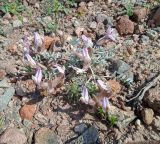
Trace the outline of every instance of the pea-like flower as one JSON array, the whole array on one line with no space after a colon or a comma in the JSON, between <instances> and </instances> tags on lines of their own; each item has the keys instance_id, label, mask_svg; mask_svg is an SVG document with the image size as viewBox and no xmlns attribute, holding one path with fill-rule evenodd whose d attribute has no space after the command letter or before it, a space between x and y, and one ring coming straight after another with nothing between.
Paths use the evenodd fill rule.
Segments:
<instances>
[{"instance_id":1,"label":"pea-like flower","mask_svg":"<svg viewBox=\"0 0 160 144\"><path fill-rule=\"evenodd\" d=\"M83 59L84 63L87 64L91 62L91 59L89 55L88 50L87 48L83 48L83 53L82 51Z\"/></svg>"},{"instance_id":2,"label":"pea-like flower","mask_svg":"<svg viewBox=\"0 0 160 144\"><path fill-rule=\"evenodd\" d=\"M114 30L115 29L111 28L111 26L109 26L106 32L105 37L105 38L110 39L115 42L116 42L116 36L114 32Z\"/></svg>"},{"instance_id":3,"label":"pea-like flower","mask_svg":"<svg viewBox=\"0 0 160 144\"><path fill-rule=\"evenodd\" d=\"M33 59L28 52L25 51L24 54L24 59L27 59L27 61L29 64L30 65L33 67L36 67L36 63Z\"/></svg>"},{"instance_id":4,"label":"pea-like flower","mask_svg":"<svg viewBox=\"0 0 160 144\"><path fill-rule=\"evenodd\" d=\"M37 85L41 85L40 84L42 80L42 76L43 77L41 68L37 68L35 76L32 76L32 78Z\"/></svg>"},{"instance_id":5,"label":"pea-like flower","mask_svg":"<svg viewBox=\"0 0 160 144\"><path fill-rule=\"evenodd\" d=\"M83 86L82 93L82 95L80 99L83 103L88 104L89 104L89 98L90 100L88 90L86 86Z\"/></svg>"},{"instance_id":6,"label":"pea-like flower","mask_svg":"<svg viewBox=\"0 0 160 144\"><path fill-rule=\"evenodd\" d=\"M109 112L110 108L110 104L108 98L106 97L104 97L102 101L102 109L104 113Z\"/></svg>"},{"instance_id":7,"label":"pea-like flower","mask_svg":"<svg viewBox=\"0 0 160 144\"><path fill-rule=\"evenodd\" d=\"M42 46L42 39L37 31L36 33L35 31L34 36L34 45L36 50L40 47Z\"/></svg>"},{"instance_id":8,"label":"pea-like flower","mask_svg":"<svg viewBox=\"0 0 160 144\"><path fill-rule=\"evenodd\" d=\"M85 47L88 47L86 48L91 47L92 48L93 47L93 43L91 39L92 38L89 38L84 35L82 35L82 39L85 45Z\"/></svg>"}]
</instances>

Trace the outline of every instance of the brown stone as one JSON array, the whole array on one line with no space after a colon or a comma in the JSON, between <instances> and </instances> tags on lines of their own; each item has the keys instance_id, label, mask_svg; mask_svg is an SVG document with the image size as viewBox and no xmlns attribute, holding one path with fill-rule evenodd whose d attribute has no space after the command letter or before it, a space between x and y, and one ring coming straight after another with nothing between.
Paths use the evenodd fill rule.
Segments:
<instances>
[{"instance_id":1,"label":"brown stone","mask_svg":"<svg viewBox=\"0 0 160 144\"><path fill-rule=\"evenodd\" d=\"M131 20L130 21L128 16L127 16L124 16L120 17L120 18L117 22L116 27L118 31L120 34L121 35L133 34L134 30L134 24Z\"/></svg>"},{"instance_id":2,"label":"brown stone","mask_svg":"<svg viewBox=\"0 0 160 144\"><path fill-rule=\"evenodd\" d=\"M159 7L154 15L153 19L155 23L156 26L160 26L160 9Z\"/></svg>"},{"instance_id":3,"label":"brown stone","mask_svg":"<svg viewBox=\"0 0 160 144\"><path fill-rule=\"evenodd\" d=\"M25 105L21 107L20 111L20 115L22 119L25 119L32 120L33 117L36 111L37 105L35 104L25 104Z\"/></svg>"},{"instance_id":4,"label":"brown stone","mask_svg":"<svg viewBox=\"0 0 160 144\"><path fill-rule=\"evenodd\" d=\"M107 85L108 83L114 93L116 93L116 94L120 92L121 90L121 86L119 82L115 80L109 80L107 83Z\"/></svg>"},{"instance_id":5,"label":"brown stone","mask_svg":"<svg viewBox=\"0 0 160 144\"><path fill-rule=\"evenodd\" d=\"M149 108L146 108L141 111L142 118L145 124L150 125L152 123L154 114L153 110Z\"/></svg>"},{"instance_id":6,"label":"brown stone","mask_svg":"<svg viewBox=\"0 0 160 144\"><path fill-rule=\"evenodd\" d=\"M0 70L0 80L1 80L6 76L6 72L4 70Z\"/></svg>"},{"instance_id":7,"label":"brown stone","mask_svg":"<svg viewBox=\"0 0 160 144\"><path fill-rule=\"evenodd\" d=\"M44 39L44 44L46 49L48 49L52 43L54 39L54 38L47 36L45 36Z\"/></svg>"},{"instance_id":8,"label":"brown stone","mask_svg":"<svg viewBox=\"0 0 160 144\"><path fill-rule=\"evenodd\" d=\"M138 22L145 18L147 14L147 9L143 7L144 8L140 7L136 7L134 10L133 15L133 19L137 22Z\"/></svg>"},{"instance_id":9,"label":"brown stone","mask_svg":"<svg viewBox=\"0 0 160 144\"><path fill-rule=\"evenodd\" d=\"M156 112L160 113L160 89L158 85L156 87L149 90L148 95L147 93L144 99L144 100L149 106L150 107Z\"/></svg>"}]
</instances>

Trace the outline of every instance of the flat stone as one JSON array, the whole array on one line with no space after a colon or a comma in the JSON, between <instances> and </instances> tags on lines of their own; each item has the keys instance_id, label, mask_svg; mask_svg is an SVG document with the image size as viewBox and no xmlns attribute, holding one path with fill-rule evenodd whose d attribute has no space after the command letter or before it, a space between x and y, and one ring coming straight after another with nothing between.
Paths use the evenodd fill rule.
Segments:
<instances>
[{"instance_id":1,"label":"flat stone","mask_svg":"<svg viewBox=\"0 0 160 144\"><path fill-rule=\"evenodd\" d=\"M18 20L14 20L13 23L13 28L17 28L22 26L22 24L23 26L22 21Z\"/></svg>"},{"instance_id":2,"label":"flat stone","mask_svg":"<svg viewBox=\"0 0 160 144\"><path fill-rule=\"evenodd\" d=\"M81 134L89 127L84 123L82 123L74 127L74 131L79 134Z\"/></svg>"},{"instance_id":3,"label":"flat stone","mask_svg":"<svg viewBox=\"0 0 160 144\"><path fill-rule=\"evenodd\" d=\"M6 88L10 87L11 84L8 82L10 80L6 78L1 81L0 82L0 88Z\"/></svg>"},{"instance_id":4,"label":"flat stone","mask_svg":"<svg viewBox=\"0 0 160 144\"><path fill-rule=\"evenodd\" d=\"M95 127L91 126L88 128L88 129L83 132L80 136L75 139L70 141L67 143L65 144L98 144L98 138L99 136L98 131Z\"/></svg>"},{"instance_id":5,"label":"flat stone","mask_svg":"<svg viewBox=\"0 0 160 144\"><path fill-rule=\"evenodd\" d=\"M4 110L5 108L6 110L7 105L11 99L15 92L15 89L12 87L10 87L6 89L3 95L0 95L0 112Z\"/></svg>"},{"instance_id":6,"label":"flat stone","mask_svg":"<svg viewBox=\"0 0 160 144\"><path fill-rule=\"evenodd\" d=\"M125 111L120 109L116 107L111 105L111 114L115 116L116 118L117 116L117 120L118 120L116 124L119 128L121 132L122 131L136 118L136 116L133 111Z\"/></svg>"},{"instance_id":7,"label":"flat stone","mask_svg":"<svg viewBox=\"0 0 160 144\"><path fill-rule=\"evenodd\" d=\"M54 132L55 131L53 131L48 128L44 128L46 127L40 129L36 132L35 137L35 144L61 144L61 140L60 139Z\"/></svg>"},{"instance_id":8,"label":"flat stone","mask_svg":"<svg viewBox=\"0 0 160 144\"><path fill-rule=\"evenodd\" d=\"M14 128L10 128L8 129L1 135L0 139L0 143L3 144L3 143L10 144L25 144L27 140L27 139L24 133L18 129Z\"/></svg>"}]
</instances>

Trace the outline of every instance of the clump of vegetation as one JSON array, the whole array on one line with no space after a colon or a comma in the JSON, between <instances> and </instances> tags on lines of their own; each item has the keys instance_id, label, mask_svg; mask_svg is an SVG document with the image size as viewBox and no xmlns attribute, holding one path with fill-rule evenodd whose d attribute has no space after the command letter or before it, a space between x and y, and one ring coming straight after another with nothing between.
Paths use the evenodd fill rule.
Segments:
<instances>
[{"instance_id":1,"label":"clump of vegetation","mask_svg":"<svg viewBox=\"0 0 160 144\"><path fill-rule=\"evenodd\" d=\"M133 14L134 5L133 4L130 0L125 0L124 2L125 12L128 16L132 16Z\"/></svg>"},{"instance_id":2,"label":"clump of vegetation","mask_svg":"<svg viewBox=\"0 0 160 144\"><path fill-rule=\"evenodd\" d=\"M5 0L2 1L2 6L0 6L0 10L5 13L9 13L12 14L17 15L23 11L25 10L25 6L18 0L16 0L13 2L9 2Z\"/></svg>"},{"instance_id":3,"label":"clump of vegetation","mask_svg":"<svg viewBox=\"0 0 160 144\"><path fill-rule=\"evenodd\" d=\"M47 0L44 12L45 12L46 15L50 15L55 14L56 17L60 12L66 14L68 14L70 10L70 7L74 6L75 3L74 0L66 0L62 1L56 0Z\"/></svg>"},{"instance_id":4,"label":"clump of vegetation","mask_svg":"<svg viewBox=\"0 0 160 144\"><path fill-rule=\"evenodd\" d=\"M115 124L116 126L116 124L118 120L118 118L117 117L113 115L108 113L108 111L104 112L101 106L100 108L99 106L98 110L98 114L101 118L105 120L109 123L110 127L113 127Z\"/></svg>"}]
</instances>

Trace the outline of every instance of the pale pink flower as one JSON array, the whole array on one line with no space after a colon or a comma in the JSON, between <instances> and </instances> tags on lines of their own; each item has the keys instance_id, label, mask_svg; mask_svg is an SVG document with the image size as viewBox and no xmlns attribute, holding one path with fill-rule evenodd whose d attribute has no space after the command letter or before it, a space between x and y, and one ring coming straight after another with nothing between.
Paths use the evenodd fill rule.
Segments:
<instances>
[{"instance_id":1,"label":"pale pink flower","mask_svg":"<svg viewBox=\"0 0 160 144\"><path fill-rule=\"evenodd\" d=\"M42 77L43 77L41 68L38 68L34 77L33 75L32 78L37 85L39 85L41 83Z\"/></svg>"},{"instance_id":2,"label":"pale pink flower","mask_svg":"<svg viewBox=\"0 0 160 144\"><path fill-rule=\"evenodd\" d=\"M84 35L82 35L82 39L85 45L85 47L89 48L87 47L93 47L93 43L91 39L92 38L89 38Z\"/></svg>"},{"instance_id":3,"label":"pale pink flower","mask_svg":"<svg viewBox=\"0 0 160 144\"><path fill-rule=\"evenodd\" d=\"M88 50L87 48L83 48L83 52L82 53L83 57L83 61L88 63L89 61L90 63L91 59L89 55Z\"/></svg>"},{"instance_id":4,"label":"pale pink flower","mask_svg":"<svg viewBox=\"0 0 160 144\"><path fill-rule=\"evenodd\" d=\"M37 31L36 33L35 31L34 36L34 45L36 50L40 47L42 46L42 39Z\"/></svg>"},{"instance_id":5,"label":"pale pink flower","mask_svg":"<svg viewBox=\"0 0 160 144\"><path fill-rule=\"evenodd\" d=\"M89 95L88 90L86 86L84 86L82 90L82 95L80 99L83 103L88 104L89 104Z\"/></svg>"},{"instance_id":6,"label":"pale pink flower","mask_svg":"<svg viewBox=\"0 0 160 144\"><path fill-rule=\"evenodd\" d=\"M102 101L102 109L104 113L109 112L110 108L109 99L106 97L104 97Z\"/></svg>"},{"instance_id":7,"label":"pale pink flower","mask_svg":"<svg viewBox=\"0 0 160 144\"><path fill-rule=\"evenodd\" d=\"M28 52L24 52L24 60L26 58L28 63L32 66L35 67L36 65L36 63L33 59Z\"/></svg>"},{"instance_id":8,"label":"pale pink flower","mask_svg":"<svg viewBox=\"0 0 160 144\"><path fill-rule=\"evenodd\" d=\"M114 30L115 29L111 28L111 26L109 26L106 32L105 37L105 38L110 39L115 42L116 42L116 36L114 32Z\"/></svg>"}]
</instances>

